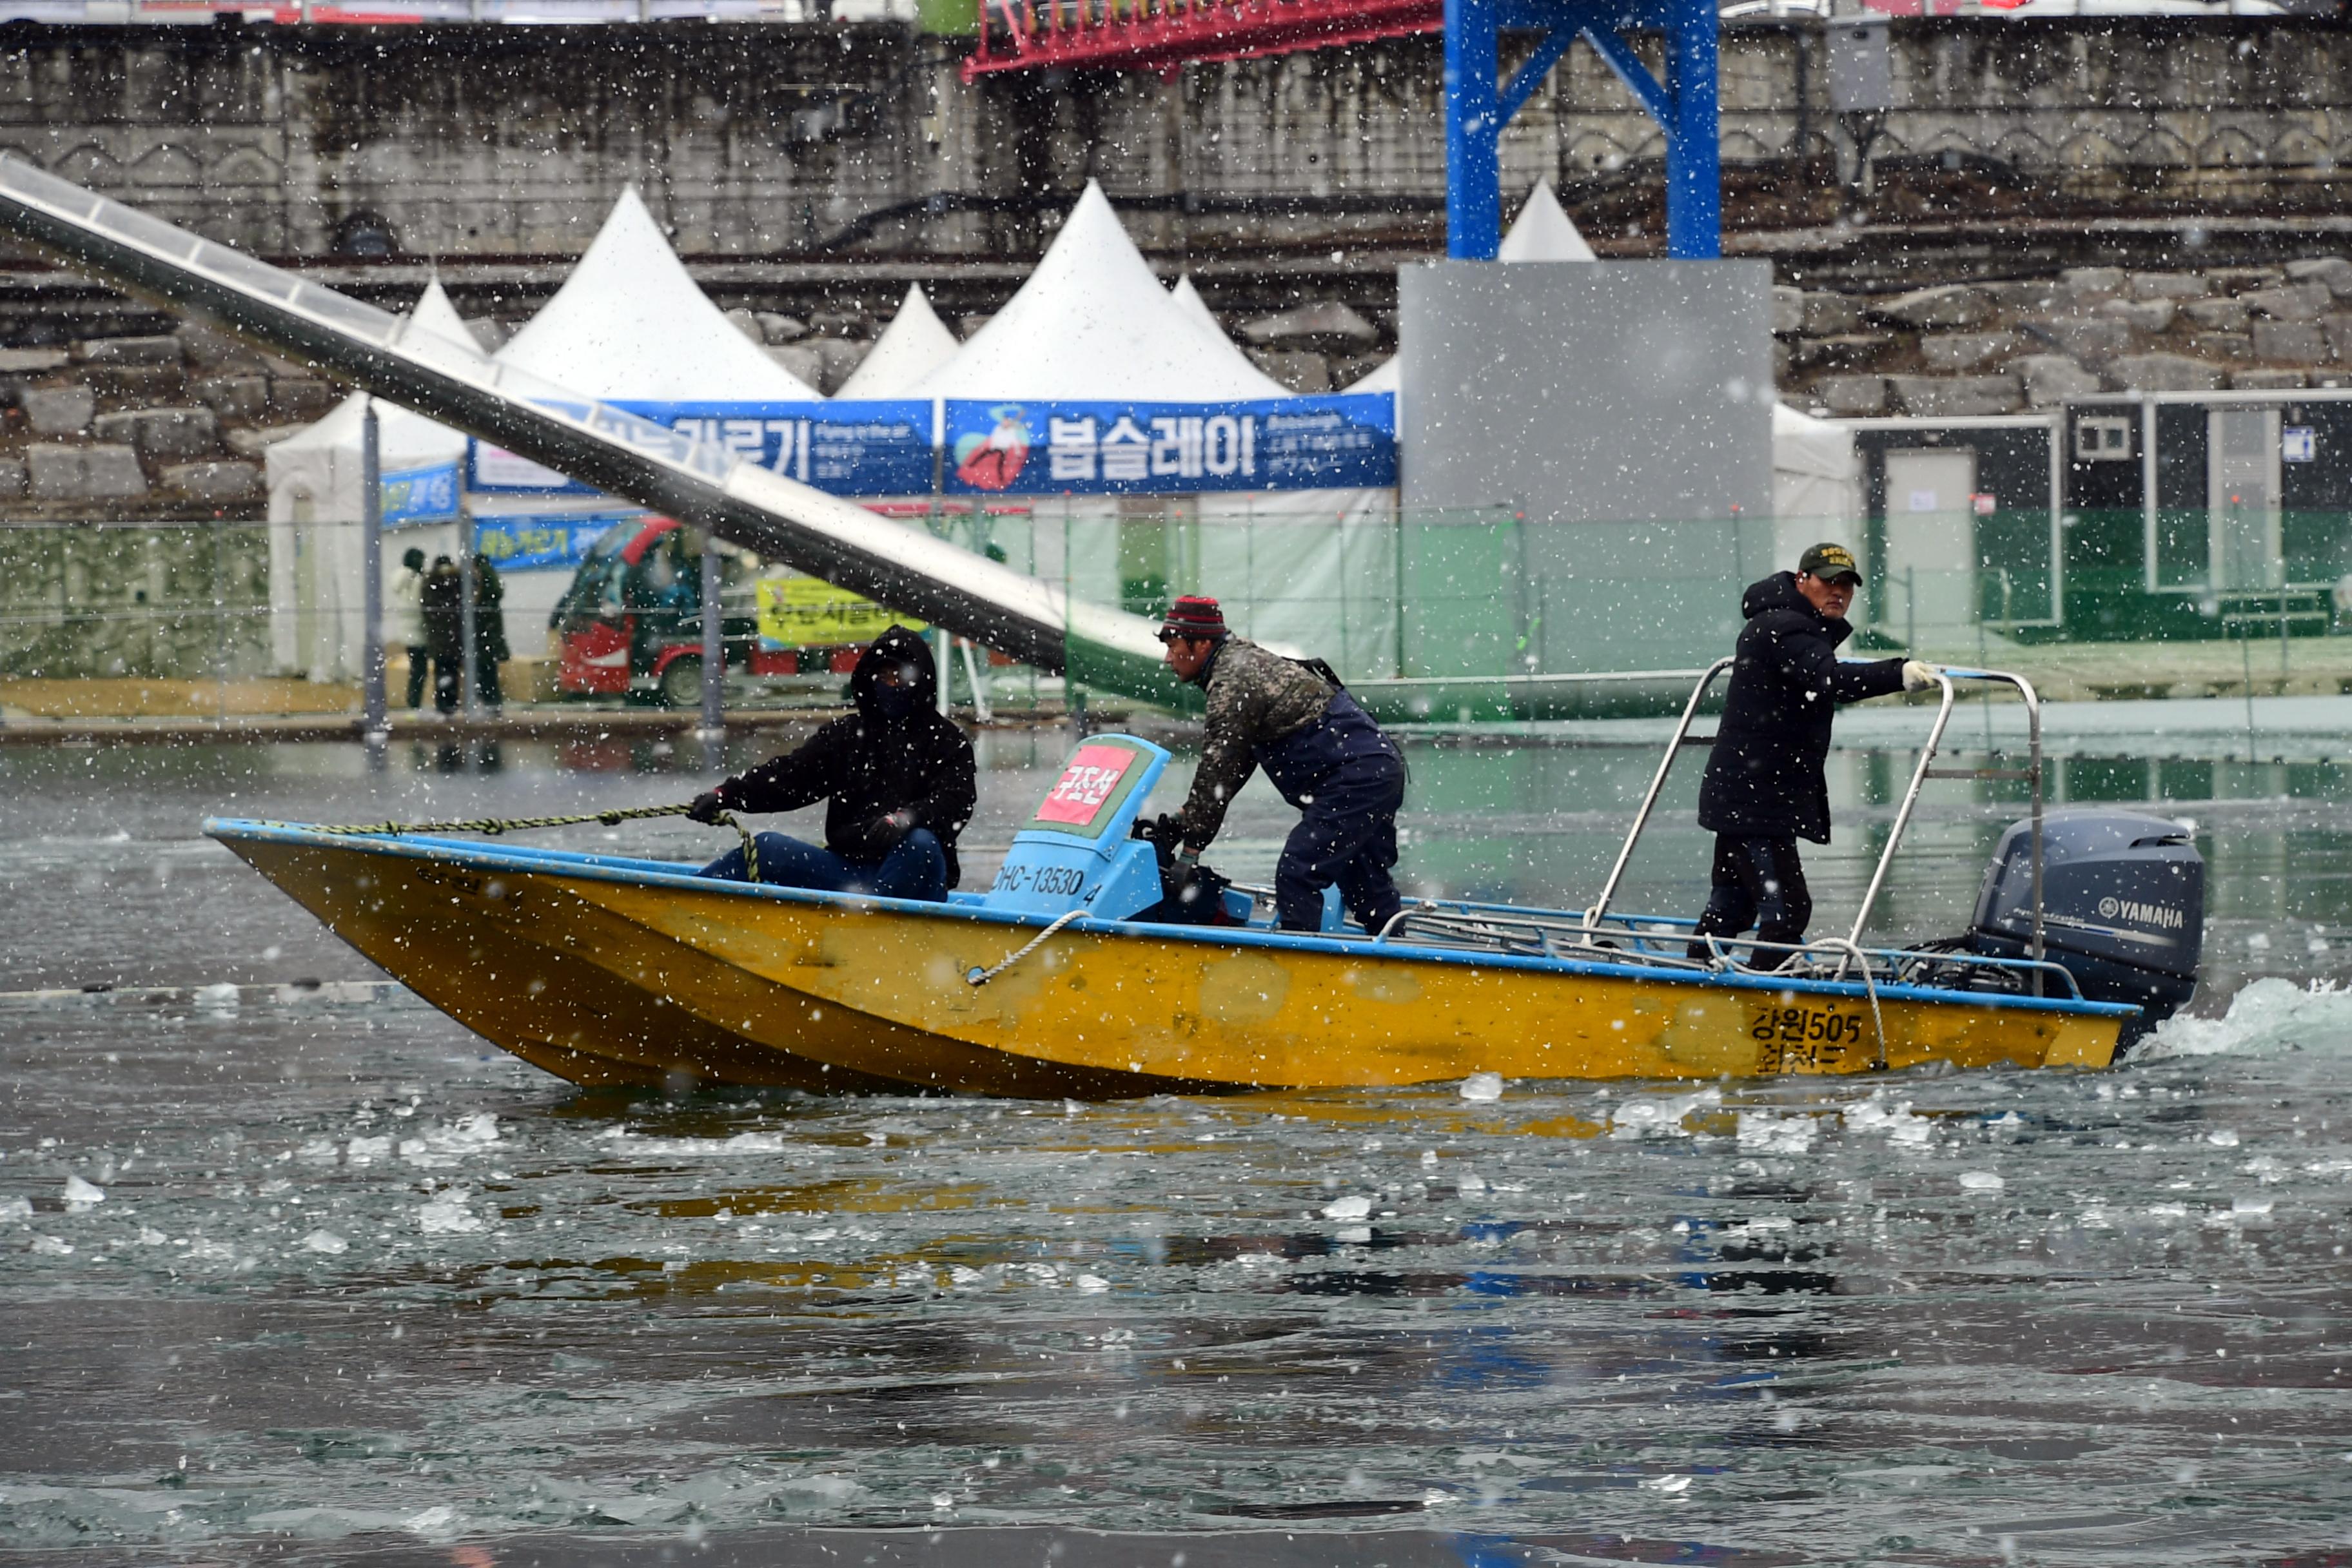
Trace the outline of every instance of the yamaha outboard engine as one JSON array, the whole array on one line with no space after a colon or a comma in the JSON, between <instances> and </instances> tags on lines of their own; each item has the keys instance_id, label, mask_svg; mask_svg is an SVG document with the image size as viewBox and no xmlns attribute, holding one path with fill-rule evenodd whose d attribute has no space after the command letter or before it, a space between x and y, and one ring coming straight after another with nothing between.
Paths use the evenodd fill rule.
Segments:
<instances>
[{"instance_id":1,"label":"yamaha outboard engine","mask_svg":"<svg viewBox=\"0 0 2352 1568\"><path fill-rule=\"evenodd\" d=\"M2091 807L2049 812L2043 826L2043 917L2045 957L2070 971L2086 1000L2131 1003L2143 1008L2142 1018L2126 1024L2118 1048L2135 1042L2189 1000L2195 987L2202 938L2204 867L2186 828L2175 822L2142 813ZM2031 822L2021 821L2005 831L1986 875L1968 941L1971 952L2015 959L2030 955L2032 934Z\"/></svg>"}]
</instances>

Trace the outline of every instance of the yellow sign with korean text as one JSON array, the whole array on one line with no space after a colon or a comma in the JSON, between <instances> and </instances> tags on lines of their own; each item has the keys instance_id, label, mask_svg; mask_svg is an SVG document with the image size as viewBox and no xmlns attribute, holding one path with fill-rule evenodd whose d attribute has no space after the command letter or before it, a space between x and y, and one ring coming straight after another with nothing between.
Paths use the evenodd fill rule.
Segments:
<instances>
[{"instance_id":1,"label":"yellow sign with korean text","mask_svg":"<svg viewBox=\"0 0 2352 1568\"><path fill-rule=\"evenodd\" d=\"M920 633L926 624L892 611L881 605L814 578L797 574L770 574L755 581L758 629L763 646L773 650L865 644L895 624Z\"/></svg>"}]
</instances>

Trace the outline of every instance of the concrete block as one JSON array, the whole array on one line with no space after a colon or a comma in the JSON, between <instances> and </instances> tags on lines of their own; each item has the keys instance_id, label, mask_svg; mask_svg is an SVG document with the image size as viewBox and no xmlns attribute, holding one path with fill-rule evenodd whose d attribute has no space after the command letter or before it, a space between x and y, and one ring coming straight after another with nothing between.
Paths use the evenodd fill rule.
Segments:
<instances>
[{"instance_id":1,"label":"concrete block","mask_svg":"<svg viewBox=\"0 0 2352 1568\"><path fill-rule=\"evenodd\" d=\"M319 378L304 375L273 375L270 379L269 405L273 412L288 419L316 420L331 411L338 400L338 393L333 384Z\"/></svg>"},{"instance_id":2,"label":"concrete block","mask_svg":"<svg viewBox=\"0 0 2352 1568\"><path fill-rule=\"evenodd\" d=\"M2324 330L2318 321L2294 321L2256 319L2252 324L2252 356L2260 361L2311 363L2327 360L2329 353Z\"/></svg>"},{"instance_id":3,"label":"concrete block","mask_svg":"<svg viewBox=\"0 0 2352 1568\"><path fill-rule=\"evenodd\" d=\"M2153 334L2165 332L2172 325L2178 310L2177 303L2168 299L2131 300L2118 298L2105 300L2098 307L2099 313L2122 321L2135 330Z\"/></svg>"},{"instance_id":4,"label":"concrete block","mask_svg":"<svg viewBox=\"0 0 2352 1568\"><path fill-rule=\"evenodd\" d=\"M148 488L134 450L125 445L67 446L42 445L26 449L31 497L36 500L80 500L136 497L145 494Z\"/></svg>"},{"instance_id":5,"label":"concrete block","mask_svg":"<svg viewBox=\"0 0 2352 1568\"><path fill-rule=\"evenodd\" d=\"M2011 413L2022 406L2022 389L2017 374L1942 377L1901 375L1887 377L1891 391L1907 414L1923 416L1965 416Z\"/></svg>"},{"instance_id":6,"label":"concrete block","mask_svg":"<svg viewBox=\"0 0 2352 1568\"><path fill-rule=\"evenodd\" d=\"M2002 310L2023 314L2047 313L2065 308L2071 304L2071 297L2053 280L2047 279L1990 283L1977 285Z\"/></svg>"},{"instance_id":7,"label":"concrete block","mask_svg":"<svg viewBox=\"0 0 2352 1568\"><path fill-rule=\"evenodd\" d=\"M193 500L220 502L238 500L257 497L262 492L262 470L258 464L247 461L209 461L166 466L161 476L165 486Z\"/></svg>"},{"instance_id":8,"label":"concrete block","mask_svg":"<svg viewBox=\"0 0 2352 1568\"><path fill-rule=\"evenodd\" d=\"M2126 322L2107 315L2063 315L2028 320L2019 323L2020 331L2030 338L2078 361L2088 361L2126 352L2132 345L2132 330Z\"/></svg>"},{"instance_id":9,"label":"concrete block","mask_svg":"<svg viewBox=\"0 0 2352 1568\"><path fill-rule=\"evenodd\" d=\"M809 321L811 331L816 335L857 339L869 338L874 335L874 322L864 311L853 309L819 309L810 311Z\"/></svg>"},{"instance_id":10,"label":"concrete block","mask_svg":"<svg viewBox=\"0 0 2352 1568\"><path fill-rule=\"evenodd\" d=\"M2189 357L2216 362L2235 362L2250 360L2253 357L2251 336L2244 331L2193 333L2188 338L2185 347Z\"/></svg>"},{"instance_id":11,"label":"concrete block","mask_svg":"<svg viewBox=\"0 0 2352 1568\"><path fill-rule=\"evenodd\" d=\"M135 410L100 416L94 423L94 433L102 441L127 442L147 458L191 458L209 455L219 448L217 419L211 409L204 407L163 407Z\"/></svg>"},{"instance_id":12,"label":"concrete block","mask_svg":"<svg viewBox=\"0 0 2352 1568\"><path fill-rule=\"evenodd\" d=\"M814 387L819 385L824 378L824 367L823 357L811 343L801 342L769 347L766 351L770 357L788 372Z\"/></svg>"},{"instance_id":13,"label":"concrete block","mask_svg":"<svg viewBox=\"0 0 2352 1568\"><path fill-rule=\"evenodd\" d=\"M2028 405L2037 408L2051 406L2100 392L2102 384L2096 374L2061 354L2024 355L2011 362L2011 370L2020 376Z\"/></svg>"},{"instance_id":14,"label":"concrete block","mask_svg":"<svg viewBox=\"0 0 2352 1568\"><path fill-rule=\"evenodd\" d=\"M1990 319L1995 308L1992 300L1983 289L1969 285L1947 285L1872 301L1867 308L1872 315L1921 330L1975 327Z\"/></svg>"},{"instance_id":15,"label":"concrete block","mask_svg":"<svg viewBox=\"0 0 2352 1568\"><path fill-rule=\"evenodd\" d=\"M1803 330L1805 293L1801 289L1783 285L1774 285L1770 294L1770 331L1777 336L1795 335Z\"/></svg>"},{"instance_id":16,"label":"concrete block","mask_svg":"<svg viewBox=\"0 0 2352 1568\"><path fill-rule=\"evenodd\" d=\"M27 493L29 482L26 464L22 460L12 458L0 458L0 499L20 499Z\"/></svg>"},{"instance_id":17,"label":"concrete block","mask_svg":"<svg viewBox=\"0 0 2352 1568\"><path fill-rule=\"evenodd\" d=\"M763 342L770 345L780 345L793 342L809 334L806 324L789 315L770 311L753 313L761 331Z\"/></svg>"},{"instance_id":18,"label":"concrete block","mask_svg":"<svg viewBox=\"0 0 2352 1568\"><path fill-rule=\"evenodd\" d=\"M1322 355L1301 351L1255 349L1246 352L1251 359L1268 375L1294 393L1318 394L1332 391L1333 385L1328 361Z\"/></svg>"},{"instance_id":19,"label":"concrete block","mask_svg":"<svg viewBox=\"0 0 2352 1568\"><path fill-rule=\"evenodd\" d=\"M1853 417L1884 415L1888 409L1888 383L1885 376L1851 374L1824 377L1817 385L1817 394L1823 406L1833 416Z\"/></svg>"},{"instance_id":20,"label":"concrete block","mask_svg":"<svg viewBox=\"0 0 2352 1568\"><path fill-rule=\"evenodd\" d=\"M2317 282L2326 285L2336 299L2352 297L2352 261L2340 256L2288 262L2284 269L2289 283Z\"/></svg>"},{"instance_id":21,"label":"concrete block","mask_svg":"<svg viewBox=\"0 0 2352 1568\"><path fill-rule=\"evenodd\" d=\"M2204 299L2185 302L2179 308L2180 316L2200 329L2216 331L2244 331L2251 318L2251 310L2244 301L2235 299Z\"/></svg>"},{"instance_id":22,"label":"concrete block","mask_svg":"<svg viewBox=\"0 0 2352 1568\"><path fill-rule=\"evenodd\" d=\"M1379 344L1379 330L1353 309L1341 302L1327 301L1254 319L1241 324L1236 335L1251 346L1325 353L1366 353Z\"/></svg>"},{"instance_id":23,"label":"concrete block","mask_svg":"<svg viewBox=\"0 0 2352 1568\"><path fill-rule=\"evenodd\" d=\"M723 311L724 318L741 333L754 343L763 344L766 341L752 310L739 307Z\"/></svg>"},{"instance_id":24,"label":"concrete block","mask_svg":"<svg viewBox=\"0 0 2352 1568\"><path fill-rule=\"evenodd\" d=\"M224 418L248 419L259 416L269 404L269 378L259 374L213 375L196 381L191 388L196 397Z\"/></svg>"},{"instance_id":25,"label":"concrete block","mask_svg":"<svg viewBox=\"0 0 2352 1568\"><path fill-rule=\"evenodd\" d=\"M34 347L30 348L0 349L0 373L24 374L47 372L63 367L69 360L68 352L62 348Z\"/></svg>"},{"instance_id":26,"label":"concrete block","mask_svg":"<svg viewBox=\"0 0 2352 1568\"><path fill-rule=\"evenodd\" d=\"M2060 286L2078 300L2092 300L2123 294L2129 289L2129 278L2125 269L2118 268L2094 267L2062 269L2059 279Z\"/></svg>"},{"instance_id":27,"label":"concrete block","mask_svg":"<svg viewBox=\"0 0 2352 1568\"><path fill-rule=\"evenodd\" d=\"M2179 272L2131 273L2129 292L2135 299L2184 300L2200 299L2210 294L2210 286L2205 279L2194 273Z\"/></svg>"},{"instance_id":28,"label":"concrete block","mask_svg":"<svg viewBox=\"0 0 2352 1568\"><path fill-rule=\"evenodd\" d=\"M2024 347L2024 340L2012 331L1924 333L1918 342L1922 356L1930 368L1941 372L1963 372L2008 359Z\"/></svg>"},{"instance_id":29,"label":"concrete block","mask_svg":"<svg viewBox=\"0 0 2352 1568\"><path fill-rule=\"evenodd\" d=\"M1782 338L1774 338L1770 344L1773 384L1776 388L1787 384L1790 378L1794 361L1790 342Z\"/></svg>"},{"instance_id":30,"label":"concrete block","mask_svg":"<svg viewBox=\"0 0 2352 1568\"><path fill-rule=\"evenodd\" d=\"M814 350L821 365L820 390L830 396L849 377L873 347L872 342L834 338L811 339L804 346Z\"/></svg>"},{"instance_id":31,"label":"concrete block","mask_svg":"<svg viewBox=\"0 0 2352 1568\"><path fill-rule=\"evenodd\" d=\"M269 446L299 433L309 426L301 424L281 424L229 430L224 437L225 444L235 456L244 458L257 458Z\"/></svg>"},{"instance_id":32,"label":"concrete block","mask_svg":"<svg viewBox=\"0 0 2352 1568\"><path fill-rule=\"evenodd\" d=\"M176 331L186 362L201 370L216 374L262 373L266 367L265 356L257 349L229 334L211 327L189 322Z\"/></svg>"},{"instance_id":33,"label":"concrete block","mask_svg":"<svg viewBox=\"0 0 2352 1568\"><path fill-rule=\"evenodd\" d=\"M177 364L122 364L83 367L80 379L104 402L132 406L168 405L185 401L184 366Z\"/></svg>"},{"instance_id":34,"label":"concrete block","mask_svg":"<svg viewBox=\"0 0 2352 1568\"><path fill-rule=\"evenodd\" d=\"M2210 269L2206 274L2215 291L2234 295L2252 290L2279 286L2286 282L2284 268L2255 267Z\"/></svg>"},{"instance_id":35,"label":"concrete block","mask_svg":"<svg viewBox=\"0 0 2352 1568\"><path fill-rule=\"evenodd\" d=\"M1801 331L1807 337L1825 337L1855 332L1864 325L1865 312L1863 302L1842 294L1817 291L1804 293Z\"/></svg>"},{"instance_id":36,"label":"concrete block","mask_svg":"<svg viewBox=\"0 0 2352 1568\"><path fill-rule=\"evenodd\" d=\"M161 335L87 340L74 344L74 358L91 364L182 364L184 354L180 338L171 335Z\"/></svg>"},{"instance_id":37,"label":"concrete block","mask_svg":"<svg viewBox=\"0 0 2352 1568\"><path fill-rule=\"evenodd\" d=\"M95 395L88 386L64 386L26 387L18 395L18 402L34 434L49 437L85 435L89 431L95 412Z\"/></svg>"},{"instance_id":38,"label":"concrete block","mask_svg":"<svg viewBox=\"0 0 2352 1568\"><path fill-rule=\"evenodd\" d=\"M2119 356L2106 367L2106 374L2120 389L2148 392L2219 390L2224 374L2219 366L2176 353L2157 353Z\"/></svg>"},{"instance_id":39,"label":"concrete block","mask_svg":"<svg viewBox=\"0 0 2352 1568\"><path fill-rule=\"evenodd\" d=\"M2243 390L2280 390L2303 387L2308 384L2308 377L2304 371L2277 368L2248 368L2234 370L2229 374L2228 384L2231 388Z\"/></svg>"},{"instance_id":40,"label":"concrete block","mask_svg":"<svg viewBox=\"0 0 2352 1568\"><path fill-rule=\"evenodd\" d=\"M2239 297L2255 317L2287 322L2315 322L2321 312L2319 305L2304 289L2281 286L2247 292Z\"/></svg>"}]
</instances>

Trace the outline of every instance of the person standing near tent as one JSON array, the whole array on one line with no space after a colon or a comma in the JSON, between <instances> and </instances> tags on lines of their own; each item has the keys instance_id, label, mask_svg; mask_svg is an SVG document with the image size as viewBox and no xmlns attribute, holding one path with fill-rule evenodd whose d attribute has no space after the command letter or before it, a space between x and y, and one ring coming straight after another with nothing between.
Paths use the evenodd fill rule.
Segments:
<instances>
[{"instance_id":1,"label":"person standing near tent","mask_svg":"<svg viewBox=\"0 0 2352 1568\"><path fill-rule=\"evenodd\" d=\"M386 595L389 624L386 627L386 642L404 646L407 662L405 689L406 705L411 710L420 709L429 666L429 653L423 616L422 592L427 561L422 549L412 547L404 552L400 571L394 574Z\"/></svg>"},{"instance_id":2,"label":"person standing near tent","mask_svg":"<svg viewBox=\"0 0 2352 1568\"><path fill-rule=\"evenodd\" d=\"M1286 841L1276 874L1277 918L1284 931L1318 931L1322 924L1324 889L1336 884L1348 911L1370 932L1380 933L1402 907L1390 873L1398 858L1395 823L1407 780L1401 750L1356 703L1327 665L1293 660L1230 634L1214 598L1189 595L1175 600L1160 631L1167 665L1181 679L1207 691L1202 758L1181 812L1159 819L1151 836L1173 848L1181 876L1219 833L1229 802L1259 767L1302 818Z\"/></svg>"},{"instance_id":3,"label":"person standing near tent","mask_svg":"<svg viewBox=\"0 0 2352 1568\"><path fill-rule=\"evenodd\" d=\"M457 710L461 696L463 647L464 579L456 563L446 554L436 556L420 585L420 616L433 668L435 708L445 716Z\"/></svg>"},{"instance_id":4,"label":"person standing near tent","mask_svg":"<svg viewBox=\"0 0 2352 1568\"><path fill-rule=\"evenodd\" d=\"M511 659L503 615L503 580L486 554L477 552L474 558L475 636L474 666L478 702L495 710L502 706L501 664Z\"/></svg>"},{"instance_id":5,"label":"person standing near tent","mask_svg":"<svg viewBox=\"0 0 2352 1568\"><path fill-rule=\"evenodd\" d=\"M1800 837L1826 845L1831 837L1825 765L1835 705L1933 685L1933 667L1903 658L1843 664L1835 652L1854 629L1844 617L1863 580L1853 554L1841 545L1824 542L1805 551L1795 572L1780 572L1748 587L1723 716L1702 781L1698 824L1717 835L1708 903L1696 924L1687 955L1703 963L1717 955L1711 938L1734 938L1757 924L1753 967L1776 970L1795 955L1785 944L1802 942L1812 908L1796 843Z\"/></svg>"},{"instance_id":6,"label":"person standing near tent","mask_svg":"<svg viewBox=\"0 0 2352 1568\"><path fill-rule=\"evenodd\" d=\"M976 760L971 739L936 708L937 673L931 651L921 636L894 624L861 653L849 686L856 712L823 726L795 750L725 781L695 799L685 813L690 821L716 825L722 812L780 813L825 801L825 845L821 847L776 832L756 835L756 880L761 883L941 902L961 879L956 844L976 806ZM740 847L702 868L703 876L749 881L754 868Z\"/></svg>"}]
</instances>

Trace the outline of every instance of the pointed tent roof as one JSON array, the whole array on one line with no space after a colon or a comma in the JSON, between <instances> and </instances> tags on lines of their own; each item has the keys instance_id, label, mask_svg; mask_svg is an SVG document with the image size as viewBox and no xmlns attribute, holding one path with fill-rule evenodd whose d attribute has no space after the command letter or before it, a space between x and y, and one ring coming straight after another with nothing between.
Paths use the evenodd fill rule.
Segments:
<instances>
[{"instance_id":1,"label":"pointed tent roof","mask_svg":"<svg viewBox=\"0 0 2352 1568\"><path fill-rule=\"evenodd\" d=\"M457 457L466 447L463 434L399 405L377 399L380 459L386 469ZM354 392L320 420L266 449L270 457L310 450L359 449L368 395ZM428 332L474 349L479 347L436 279L429 285L404 321L402 336Z\"/></svg>"},{"instance_id":2,"label":"pointed tent roof","mask_svg":"<svg viewBox=\"0 0 2352 1568\"><path fill-rule=\"evenodd\" d=\"M1012 300L965 344L953 360L908 390L909 395L982 398L1145 399L1212 402L1284 397L1290 395L1228 342L1221 347L1201 331L1195 319L1164 289L1128 236L1097 184L1091 181L1036 269Z\"/></svg>"},{"instance_id":3,"label":"pointed tent roof","mask_svg":"<svg viewBox=\"0 0 2352 1568\"><path fill-rule=\"evenodd\" d=\"M1594 262L1598 258L1558 200L1549 178L1539 181L1500 247L1497 258L1506 262L1555 261Z\"/></svg>"},{"instance_id":4,"label":"pointed tent roof","mask_svg":"<svg viewBox=\"0 0 2352 1568\"><path fill-rule=\"evenodd\" d=\"M910 286L896 317L855 371L835 394L837 399L884 398L896 396L952 359L961 345L940 321L918 283Z\"/></svg>"},{"instance_id":5,"label":"pointed tent roof","mask_svg":"<svg viewBox=\"0 0 2352 1568\"><path fill-rule=\"evenodd\" d=\"M600 231L558 292L494 357L561 387L590 397L656 401L810 401L822 395L786 370L730 323L690 278L634 187L625 190Z\"/></svg>"},{"instance_id":6,"label":"pointed tent roof","mask_svg":"<svg viewBox=\"0 0 2352 1568\"><path fill-rule=\"evenodd\" d=\"M1598 258L1557 199L1549 178L1538 182L1499 247L1497 259L1504 262L1597 262ZM1401 391L1401 373L1398 356L1391 357L1344 390L1350 395Z\"/></svg>"},{"instance_id":7,"label":"pointed tent roof","mask_svg":"<svg viewBox=\"0 0 2352 1568\"><path fill-rule=\"evenodd\" d=\"M1170 292L1172 300L1185 310L1197 324L1213 333L1217 339L1230 344L1231 341L1213 312L1208 309L1188 273L1181 275Z\"/></svg>"}]
</instances>

